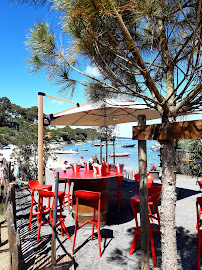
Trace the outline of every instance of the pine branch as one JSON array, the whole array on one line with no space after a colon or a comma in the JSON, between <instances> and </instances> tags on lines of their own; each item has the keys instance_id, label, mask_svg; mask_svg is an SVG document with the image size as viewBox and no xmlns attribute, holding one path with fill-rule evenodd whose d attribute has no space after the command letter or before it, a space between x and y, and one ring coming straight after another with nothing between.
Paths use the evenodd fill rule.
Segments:
<instances>
[{"instance_id":1,"label":"pine branch","mask_svg":"<svg viewBox=\"0 0 202 270\"><path fill-rule=\"evenodd\" d=\"M123 21L121 16L116 9L112 3L112 1L108 1L114 13L115 19L127 42L130 49L130 51L136 59L138 64L141 68L142 69L141 72L144 78L145 78L145 82L153 97L154 95L160 103L163 103L164 99L164 98L160 93L157 88L148 71L136 45L135 44L130 34ZM165 106L164 109L166 111L168 110Z\"/></svg>"},{"instance_id":2,"label":"pine branch","mask_svg":"<svg viewBox=\"0 0 202 270\"><path fill-rule=\"evenodd\" d=\"M181 101L179 105L178 105L173 109L171 113L173 117L174 116L176 115L182 110L184 109L182 108L186 108L187 104L189 104L195 97L201 93L202 93L202 83L200 83Z\"/></svg>"}]
</instances>

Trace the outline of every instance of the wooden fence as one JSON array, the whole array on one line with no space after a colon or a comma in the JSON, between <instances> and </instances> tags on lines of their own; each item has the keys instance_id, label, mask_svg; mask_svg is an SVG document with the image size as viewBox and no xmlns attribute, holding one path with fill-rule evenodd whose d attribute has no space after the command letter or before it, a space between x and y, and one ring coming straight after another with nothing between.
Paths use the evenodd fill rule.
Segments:
<instances>
[{"instance_id":1,"label":"wooden fence","mask_svg":"<svg viewBox=\"0 0 202 270\"><path fill-rule=\"evenodd\" d=\"M4 191L5 203L7 211L7 219L8 237L10 256L10 269L13 270L19 270L23 269L21 248L20 237L20 235L18 228L17 230L16 217L16 211L15 190L15 185L12 183L10 183L11 174L10 176L11 168L11 163L6 161L4 158L3 163L3 179ZM1 236L1 231L0 234Z\"/></svg>"}]
</instances>

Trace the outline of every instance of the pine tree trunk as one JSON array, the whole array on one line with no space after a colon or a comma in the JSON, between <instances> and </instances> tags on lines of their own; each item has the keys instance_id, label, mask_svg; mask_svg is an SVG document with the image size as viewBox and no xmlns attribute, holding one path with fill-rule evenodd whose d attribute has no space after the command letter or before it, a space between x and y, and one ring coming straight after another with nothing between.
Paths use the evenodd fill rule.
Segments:
<instances>
[{"instance_id":1,"label":"pine tree trunk","mask_svg":"<svg viewBox=\"0 0 202 270\"><path fill-rule=\"evenodd\" d=\"M162 149L161 148L162 166L162 187L161 208L161 212L160 216L161 220L161 238L162 260L162 270L177 270L177 254L176 233L175 220L176 194L176 185L175 162L175 149L173 141L168 140L166 141L161 141Z\"/></svg>"}]
</instances>

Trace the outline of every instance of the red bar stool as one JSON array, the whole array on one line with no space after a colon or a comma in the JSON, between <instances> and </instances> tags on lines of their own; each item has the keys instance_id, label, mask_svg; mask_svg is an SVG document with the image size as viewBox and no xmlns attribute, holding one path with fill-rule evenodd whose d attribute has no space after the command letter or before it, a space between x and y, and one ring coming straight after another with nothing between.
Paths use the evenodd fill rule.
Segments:
<instances>
[{"instance_id":1,"label":"red bar stool","mask_svg":"<svg viewBox=\"0 0 202 270\"><path fill-rule=\"evenodd\" d=\"M33 212L34 193L36 191L42 190L46 190L51 191L52 189L52 185L41 185L38 181L34 180L32 180L28 182L30 188L32 192L31 195L31 204L30 211L29 226L29 230L30 232L31 228L32 217L39 214L39 212L38 211L34 213ZM44 211L48 212L50 208L50 201L49 199L48 205L49 206L45 208Z\"/></svg>"},{"instance_id":2,"label":"red bar stool","mask_svg":"<svg viewBox=\"0 0 202 270\"><path fill-rule=\"evenodd\" d=\"M124 206L122 198L123 194L121 192L121 185L123 180L123 176L118 176L116 177L117 181L117 185L118 183L117 188L117 194L109 194L110 197L117 197L117 200L118 212L120 212L120 204L122 204L122 206L125 210L125 206Z\"/></svg>"},{"instance_id":3,"label":"red bar stool","mask_svg":"<svg viewBox=\"0 0 202 270\"><path fill-rule=\"evenodd\" d=\"M54 210L57 211L57 209L54 209L55 199L55 192L47 191L43 190L39 190L39 203L38 212L39 210L38 218L39 228L38 226L37 244L39 243L40 234L41 226L42 226L48 223L51 223L52 228L53 226L54 218L53 212L54 214ZM59 226L61 226L61 233L63 237L64 235L63 231L65 231L65 232L69 240L70 238L69 234L64 224L65 220L62 216L63 203L65 194L63 191L59 191L58 193L58 197L60 205L60 213L56 220L60 221L56 224L56 228ZM47 211L44 211L43 200L44 198L53 199L52 206L49 210L48 212L49 214L49 220L42 222L42 215L45 213L47 213Z\"/></svg>"},{"instance_id":4,"label":"red bar stool","mask_svg":"<svg viewBox=\"0 0 202 270\"><path fill-rule=\"evenodd\" d=\"M197 265L198 269L200 269L200 256L201 252L202 238L202 228L200 222L201 213L202 205L202 197L197 197L196 202L197 219L197 224L196 228L198 231L198 251L197 249L198 254L198 258Z\"/></svg>"},{"instance_id":5,"label":"red bar stool","mask_svg":"<svg viewBox=\"0 0 202 270\"><path fill-rule=\"evenodd\" d=\"M199 183L200 191L202 188L202 182L199 180L197 180L198 185ZM201 217L202 212L202 208L199 208L199 214ZM196 231L198 228L197 227L198 225L196 223Z\"/></svg>"},{"instance_id":6,"label":"red bar stool","mask_svg":"<svg viewBox=\"0 0 202 270\"><path fill-rule=\"evenodd\" d=\"M154 212L150 212L150 210L148 214L149 226L149 238L151 245L152 256L153 260L153 264L155 268L157 267L156 260L155 250L153 236L153 231L160 233L160 218L158 210L158 206L157 202L160 197L160 192L157 193L149 197L148 198L148 209L150 204L151 204L155 207L155 211ZM139 197L140 196L135 196L130 199L130 200L134 216L136 225L134 232L134 237L132 242L131 247L129 254L132 255L134 248L136 251L137 247L138 236L141 236L141 228L138 222L137 213L138 206L140 202ZM152 227L151 216L154 220L154 217L158 222L158 227L157 229ZM157 214L157 218L156 216Z\"/></svg>"},{"instance_id":7,"label":"red bar stool","mask_svg":"<svg viewBox=\"0 0 202 270\"><path fill-rule=\"evenodd\" d=\"M94 228L95 227L96 227L98 236L99 252L100 258L101 256L101 245L102 239L100 233L100 219L101 199L101 193L99 192L95 192L83 190L78 190L74 192L74 194L76 198L76 207L75 226L74 237L72 251L73 253L74 251L76 236L77 231L87 224L90 223L92 223L92 233L91 240L93 240ZM78 219L79 205L79 201L80 199L89 200L91 200L94 210L94 216L92 220L88 220L79 226L78 225ZM97 212L98 216L98 220L96 220L96 209L98 209Z\"/></svg>"},{"instance_id":8,"label":"red bar stool","mask_svg":"<svg viewBox=\"0 0 202 270\"><path fill-rule=\"evenodd\" d=\"M152 174L147 173L148 188L150 188L153 184L154 178ZM138 173L134 175L135 181L135 195L137 195L137 182L139 182L139 173Z\"/></svg>"}]
</instances>

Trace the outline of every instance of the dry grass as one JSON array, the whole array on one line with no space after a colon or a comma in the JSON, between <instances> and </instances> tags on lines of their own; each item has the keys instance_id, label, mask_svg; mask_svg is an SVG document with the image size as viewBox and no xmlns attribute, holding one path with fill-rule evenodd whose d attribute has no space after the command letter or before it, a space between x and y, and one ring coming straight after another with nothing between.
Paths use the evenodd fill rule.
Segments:
<instances>
[{"instance_id":1,"label":"dry grass","mask_svg":"<svg viewBox=\"0 0 202 270\"><path fill-rule=\"evenodd\" d=\"M1 203L0 212L0 222L4 222L3 223L1 226L1 235L0 252L0 269L5 270L9 270L10 268L10 257L9 252L8 235L6 219L6 214L4 208L4 204Z\"/></svg>"}]
</instances>

